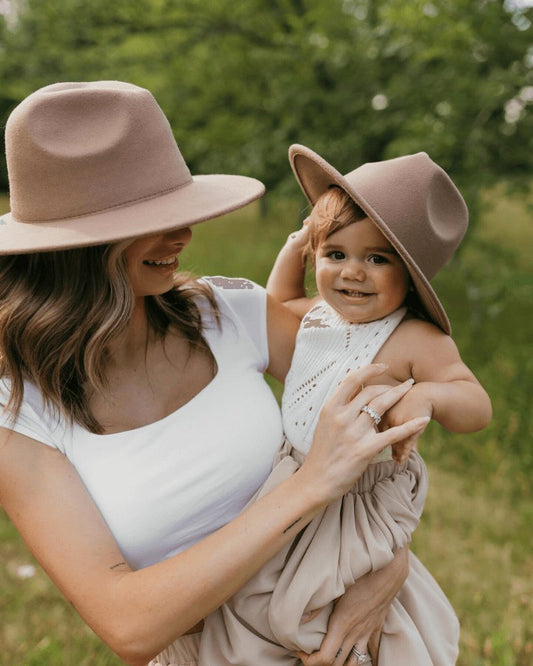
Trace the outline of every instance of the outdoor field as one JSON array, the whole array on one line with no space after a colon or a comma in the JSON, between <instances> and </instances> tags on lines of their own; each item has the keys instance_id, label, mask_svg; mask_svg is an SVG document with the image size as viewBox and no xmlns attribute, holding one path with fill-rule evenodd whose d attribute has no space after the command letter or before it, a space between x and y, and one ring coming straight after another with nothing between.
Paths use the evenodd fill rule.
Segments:
<instances>
[{"instance_id":1,"label":"outdoor field","mask_svg":"<svg viewBox=\"0 0 533 666\"><path fill-rule=\"evenodd\" d=\"M489 392L493 400L494 418L489 428L480 434L454 436L444 433L437 424L430 424L420 448L430 467L430 491L426 509L411 548L435 576L453 603L462 625L460 666L530 666L533 662L533 570L532 539L533 499L531 489L533 458L531 415L533 371L531 356L533 305L531 202L496 189L484 198L485 208L475 227L470 229L459 256L439 276L435 284L451 318L454 336L464 357ZM0 514L0 666L109 666L121 663L84 625L32 558L4 513ZM264 285L277 250L303 212L302 201L268 201L264 215L256 204L226 218L194 227L194 242L183 256L181 267L199 274L219 274L249 277ZM281 386L271 384L279 397ZM3 212L8 206L5 197L1 203Z\"/></svg>"},{"instance_id":2,"label":"outdoor field","mask_svg":"<svg viewBox=\"0 0 533 666\"><path fill-rule=\"evenodd\" d=\"M304 144L345 175L361 165L424 151L452 177L469 206L471 221L466 238L456 255L432 282L449 316L459 352L492 397L494 417L482 433L453 435L431 422L419 444L429 469L429 498L410 547L439 582L462 623L458 666L533 666L533 156L533 0L134 0L0 0L0 216L9 209L8 190L31 211L31 189L49 183L33 204L50 220L57 204L71 206L79 194L106 210L84 167L95 162L113 197L124 191L123 185L146 182L145 164L153 175L163 171L164 190L172 189L174 165L162 167L157 141L150 139L147 153L127 134L151 123L129 124L120 111L105 111L92 131L83 131L83 154L67 149L71 128L55 110L49 114L51 125L35 123L38 139L68 167L68 178L54 177L37 143L24 152L18 141L30 140L17 124L31 106L18 107L31 93L59 82L69 91L82 82L127 82L150 91L163 112L191 174L236 174L255 177L265 184L266 197L237 212L193 227L193 241L180 256L180 269L199 275L246 277L264 286L278 250L309 212L286 157L290 144ZM0 666L118 666L122 663L80 618L35 561L0 506ZM116 146L135 148L135 158L122 161L116 174L91 159L112 136ZM160 634L153 622L144 624L151 641L144 655L169 639L170 633ZM93 105L85 102L74 107L83 123L92 113ZM266 378L278 401L284 387ZM21 156L29 175L18 169L13 155ZM128 605L137 622L140 606ZM251 654L249 666L262 666ZM420 664L379 664L383 666L416 666ZM399 196L398 187L386 195Z\"/></svg>"}]
</instances>

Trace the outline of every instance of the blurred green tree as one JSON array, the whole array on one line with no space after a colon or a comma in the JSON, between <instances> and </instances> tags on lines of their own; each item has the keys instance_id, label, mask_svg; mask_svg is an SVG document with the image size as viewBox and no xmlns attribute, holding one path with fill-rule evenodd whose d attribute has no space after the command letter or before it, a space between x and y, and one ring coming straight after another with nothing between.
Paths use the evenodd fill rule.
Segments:
<instances>
[{"instance_id":1,"label":"blurred green tree","mask_svg":"<svg viewBox=\"0 0 533 666\"><path fill-rule=\"evenodd\" d=\"M19 100L35 88L53 81L116 78L129 80L152 89L168 116L193 172L232 171L260 177L271 191L297 192L286 162L287 145L297 141L314 148L344 172L360 163L424 149L455 176L475 211L478 190L503 179L518 184L529 184L533 155L531 148L533 87L532 9L499 0L322 0L136 0L10 0L17 12L1 30L0 70L5 98Z\"/></svg>"}]
</instances>

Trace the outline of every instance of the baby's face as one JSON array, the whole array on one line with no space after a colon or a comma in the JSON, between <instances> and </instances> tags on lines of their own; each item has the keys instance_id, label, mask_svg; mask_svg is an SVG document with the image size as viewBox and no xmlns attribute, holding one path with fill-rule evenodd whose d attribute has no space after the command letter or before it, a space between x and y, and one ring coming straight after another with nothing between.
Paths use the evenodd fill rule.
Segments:
<instances>
[{"instance_id":1,"label":"baby's face","mask_svg":"<svg viewBox=\"0 0 533 666\"><path fill-rule=\"evenodd\" d=\"M363 323L383 318L402 305L407 295L410 283L410 277L403 261L388 241L370 219L366 218L347 226L326 238L318 247L315 259L315 268L317 288L322 298L344 318L353 323Z\"/></svg>"}]
</instances>

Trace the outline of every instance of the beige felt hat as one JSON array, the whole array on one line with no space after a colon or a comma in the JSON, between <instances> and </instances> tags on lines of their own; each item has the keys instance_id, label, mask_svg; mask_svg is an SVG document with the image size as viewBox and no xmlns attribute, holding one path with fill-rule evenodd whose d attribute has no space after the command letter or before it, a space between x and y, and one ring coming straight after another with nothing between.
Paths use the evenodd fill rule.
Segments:
<instances>
[{"instance_id":1,"label":"beige felt hat","mask_svg":"<svg viewBox=\"0 0 533 666\"><path fill-rule=\"evenodd\" d=\"M150 92L136 85L114 81L55 83L36 91L19 104L9 117L6 127L6 153L9 177L11 212L0 218L0 254L11 254L71 248L106 243L185 227L233 211L260 197L264 192L264 185L255 179L236 175L191 175L176 143L166 117Z\"/></svg>"},{"instance_id":2,"label":"beige felt hat","mask_svg":"<svg viewBox=\"0 0 533 666\"><path fill-rule=\"evenodd\" d=\"M446 333L451 333L450 323L443 307L429 282L452 256L465 234L468 222L468 211L462 196L448 175L424 152L383 161L364 164L344 176L316 153L304 146L295 144L289 148L290 163L302 190L312 205L331 186L339 186L356 202L376 225L403 259L411 276L413 284L430 319Z\"/></svg>"}]
</instances>

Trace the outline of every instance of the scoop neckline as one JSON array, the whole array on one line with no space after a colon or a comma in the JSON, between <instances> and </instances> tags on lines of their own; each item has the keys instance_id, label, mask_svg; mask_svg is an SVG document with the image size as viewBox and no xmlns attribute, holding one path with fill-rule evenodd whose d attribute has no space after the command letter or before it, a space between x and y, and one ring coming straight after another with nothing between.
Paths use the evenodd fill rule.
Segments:
<instances>
[{"instance_id":1,"label":"scoop neckline","mask_svg":"<svg viewBox=\"0 0 533 666\"><path fill-rule=\"evenodd\" d=\"M217 346L213 344L213 336L210 335L212 329L206 328L204 331L204 337L214 362L215 368L215 374L207 384L197 393L186 402L171 412L157 420L130 429L107 433L92 433L76 423L83 431L91 435L104 438L137 433L154 426L162 425L168 420L176 416L187 409L207 392L216 384L221 373L221 364L216 352L213 348Z\"/></svg>"}]
</instances>

